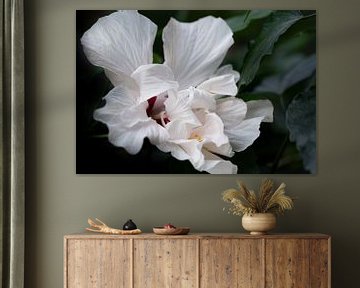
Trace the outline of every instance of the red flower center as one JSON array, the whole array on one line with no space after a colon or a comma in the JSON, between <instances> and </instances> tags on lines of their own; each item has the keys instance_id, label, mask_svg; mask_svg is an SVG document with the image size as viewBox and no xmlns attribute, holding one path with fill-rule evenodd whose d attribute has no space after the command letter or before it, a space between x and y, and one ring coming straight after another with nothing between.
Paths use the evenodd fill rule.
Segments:
<instances>
[{"instance_id":1,"label":"red flower center","mask_svg":"<svg viewBox=\"0 0 360 288\"><path fill-rule=\"evenodd\" d=\"M148 102L148 106L146 110L147 116L153 119L160 125L165 126L168 122L169 124L170 120L167 115L165 110L165 106L164 103L167 97L166 96L162 97L154 96L147 100Z\"/></svg>"}]
</instances>

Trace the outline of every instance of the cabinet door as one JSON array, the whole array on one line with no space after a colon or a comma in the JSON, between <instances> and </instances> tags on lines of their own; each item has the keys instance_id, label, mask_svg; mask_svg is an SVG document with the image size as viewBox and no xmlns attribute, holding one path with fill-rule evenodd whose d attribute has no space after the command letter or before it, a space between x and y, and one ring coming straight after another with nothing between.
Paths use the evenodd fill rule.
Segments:
<instances>
[{"instance_id":1,"label":"cabinet door","mask_svg":"<svg viewBox=\"0 0 360 288\"><path fill-rule=\"evenodd\" d=\"M290 287L295 288L299 288L310 287L310 254L309 247L311 240L305 239L266 239L266 288L286 288Z\"/></svg>"},{"instance_id":2,"label":"cabinet door","mask_svg":"<svg viewBox=\"0 0 360 288\"><path fill-rule=\"evenodd\" d=\"M67 268L65 278L65 287L70 288L127 288L131 287L131 249L130 240L109 240L101 239L97 240L93 239L68 239L66 252Z\"/></svg>"},{"instance_id":3,"label":"cabinet door","mask_svg":"<svg viewBox=\"0 0 360 288\"><path fill-rule=\"evenodd\" d=\"M312 239L310 242L310 288L325 288L330 287L330 256L330 240L326 239Z\"/></svg>"},{"instance_id":4,"label":"cabinet door","mask_svg":"<svg viewBox=\"0 0 360 288\"><path fill-rule=\"evenodd\" d=\"M205 288L211 287L214 288L256 288L263 287L264 283L263 243L261 239L204 239L200 241L200 287Z\"/></svg>"},{"instance_id":5,"label":"cabinet door","mask_svg":"<svg viewBox=\"0 0 360 288\"><path fill-rule=\"evenodd\" d=\"M197 264L197 240L191 239L140 239L134 241L134 288L172 288L176 287L181 288L188 288L197 287L197 277L198 273Z\"/></svg>"}]
</instances>

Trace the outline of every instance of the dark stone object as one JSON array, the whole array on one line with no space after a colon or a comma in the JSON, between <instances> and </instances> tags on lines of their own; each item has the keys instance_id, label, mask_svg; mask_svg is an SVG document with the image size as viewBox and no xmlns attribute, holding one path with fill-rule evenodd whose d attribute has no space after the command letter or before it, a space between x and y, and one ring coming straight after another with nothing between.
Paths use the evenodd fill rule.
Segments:
<instances>
[{"instance_id":1,"label":"dark stone object","mask_svg":"<svg viewBox=\"0 0 360 288\"><path fill-rule=\"evenodd\" d=\"M133 219L129 219L123 226L123 230L133 230L137 229L137 228L136 224L131 220Z\"/></svg>"}]
</instances>

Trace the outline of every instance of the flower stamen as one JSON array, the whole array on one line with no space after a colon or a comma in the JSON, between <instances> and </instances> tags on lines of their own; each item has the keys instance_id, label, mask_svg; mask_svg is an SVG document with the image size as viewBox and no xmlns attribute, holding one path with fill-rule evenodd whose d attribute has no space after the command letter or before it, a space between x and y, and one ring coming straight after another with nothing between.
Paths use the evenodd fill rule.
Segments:
<instances>
[{"instance_id":1,"label":"flower stamen","mask_svg":"<svg viewBox=\"0 0 360 288\"><path fill-rule=\"evenodd\" d=\"M192 133L189 138L189 139L198 140L196 141L201 142L205 139L203 137L195 132L192 132Z\"/></svg>"},{"instance_id":2,"label":"flower stamen","mask_svg":"<svg viewBox=\"0 0 360 288\"><path fill-rule=\"evenodd\" d=\"M169 124L170 120L167 115L165 110L160 110L161 109L165 109L165 106L163 105L159 106L156 102L157 101L159 101L158 97L156 96L154 96L147 100L148 102L148 107L146 110L147 115L154 120L160 125L165 126L168 122ZM160 101L163 100L162 98ZM166 99L166 97L163 98Z\"/></svg>"}]
</instances>

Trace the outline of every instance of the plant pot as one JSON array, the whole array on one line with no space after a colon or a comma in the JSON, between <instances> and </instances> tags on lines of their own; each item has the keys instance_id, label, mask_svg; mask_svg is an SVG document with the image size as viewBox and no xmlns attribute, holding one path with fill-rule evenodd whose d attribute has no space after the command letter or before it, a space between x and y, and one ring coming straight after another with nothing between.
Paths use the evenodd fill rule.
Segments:
<instances>
[{"instance_id":1,"label":"plant pot","mask_svg":"<svg viewBox=\"0 0 360 288\"><path fill-rule=\"evenodd\" d=\"M274 214L270 213L254 213L256 214L248 215L243 215L242 220L242 225L245 230L249 231L251 235L262 235L275 228L276 224L276 218Z\"/></svg>"}]
</instances>

